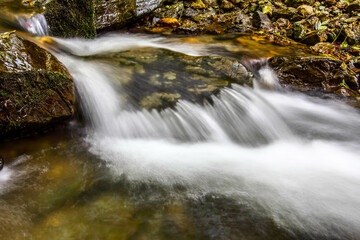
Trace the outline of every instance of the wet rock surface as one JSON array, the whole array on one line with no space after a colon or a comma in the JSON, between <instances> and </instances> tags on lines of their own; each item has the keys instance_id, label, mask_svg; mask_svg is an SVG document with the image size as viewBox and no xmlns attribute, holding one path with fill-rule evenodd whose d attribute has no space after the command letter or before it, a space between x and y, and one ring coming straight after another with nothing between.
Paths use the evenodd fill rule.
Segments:
<instances>
[{"instance_id":1,"label":"wet rock surface","mask_svg":"<svg viewBox=\"0 0 360 240\"><path fill-rule=\"evenodd\" d=\"M63 65L50 53L31 42L21 38L13 33L0 34L0 131L0 141L9 138L27 136L49 128L54 125L61 123L73 116L74 112L75 95L74 86L69 74Z\"/></svg>"},{"instance_id":2,"label":"wet rock surface","mask_svg":"<svg viewBox=\"0 0 360 240\"><path fill-rule=\"evenodd\" d=\"M124 27L127 24L134 18L136 17L136 0L115 0L109 1L95 0L95 26L98 31L101 31L107 29L111 29Z\"/></svg>"},{"instance_id":3,"label":"wet rock surface","mask_svg":"<svg viewBox=\"0 0 360 240\"><path fill-rule=\"evenodd\" d=\"M360 25L359 26L360 11L358 7L359 1L313 1L303 0L271 1L197 1L167 1L163 7L160 7L148 14L137 23L138 28L145 28L147 32L169 34L174 33L179 34L197 34L202 33L215 34L219 34L239 32L252 32L256 31L272 35L276 38L280 36L294 40L308 46L313 46L319 43L327 42L337 47L341 54L333 57L344 62L353 71L358 71L357 64L360 60L360 56L358 51L359 47ZM170 26L164 26L160 24L162 18L168 18L170 17L176 19L178 24Z\"/></svg>"},{"instance_id":4,"label":"wet rock surface","mask_svg":"<svg viewBox=\"0 0 360 240\"><path fill-rule=\"evenodd\" d=\"M111 0L109 1L95 0L95 24L96 30L100 32L102 31L122 28L123 27L129 27L137 21L138 17L148 13L159 7L163 1L161 0L151 0L147 1L141 0Z\"/></svg>"},{"instance_id":5,"label":"wet rock surface","mask_svg":"<svg viewBox=\"0 0 360 240\"><path fill-rule=\"evenodd\" d=\"M274 57L269 60L269 64L278 75L281 84L287 87L303 91L311 91L315 90L333 93L344 96L358 96L359 83L356 75L350 72L342 65L342 61L324 57L298 57Z\"/></svg>"},{"instance_id":6,"label":"wet rock surface","mask_svg":"<svg viewBox=\"0 0 360 240\"><path fill-rule=\"evenodd\" d=\"M226 0L217 1L211 0L169 1L155 0L148 1L136 0L113 0L105 1L95 0L93 5L95 29L99 32L104 32L112 30L123 29L138 32L144 32L168 34L200 34L204 33L211 34L242 33L247 32L263 34L277 44L290 46L296 42L303 44L301 47L311 46L314 55L309 58L316 57L314 53L320 53L320 57L331 58L334 62L346 64L341 66L355 78L359 78L360 46L360 12L358 0L340 1L327 0L325 1L305 0L264 1ZM341 90L339 95L349 95L358 94L357 80L344 79L346 85L351 92ZM55 2L70 9L75 6L61 0L53 0L45 6L46 11ZM308 82L299 75L299 81L306 81L301 84L291 81L286 84L294 83L294 88L301 88L298 86L309 86ZM28 7L44 6L47 1L29 1ZM167 101L172 101L178 97L170 93L163 98ZM328 90L330 86L339 88L339 83L328 85L323 88ZM304 68L307 68L308 61L298 63L305 64ZM66 27L66 23L57 25L61 27ZM158 98L157 94L151 98ZM314 75L316 69L312 69Z\"/></svg>"},{"instance_id":7,"label":"wet rock surface","mask_svg":"<svg viewBox=\"0 0 360 240\"><path fill-rule=\"evenodd\" d=\"M202 103L205 101L211 101L211 96L218 93L224 87L228 86L233 83L252 85L252 75L240 62L224 57L193 57L163 49L158 49L148 48L146 49L136 49L104 56L99 56L96 58L117 63L121 67L126 67L127 77L122 77L121 87L126 99L136 106L147 109L156 109L160 110L169 107L174 107L179 99L194 102Z\"/></svg>"},{"instance_id":8,"label":"wet rock surface","mask_svg":"<svg viewBox=\"0 0 360 240\"><path fill-rule=\"evenodd\" d=\"M95 37L96 33L94 25L94 5L93 1L83 0L52 0L45 4L45 11L44 15L49 25L50 30L50 34L54 36L65 37L72 37L91 38Z\"/></svg>"}]
</instances>

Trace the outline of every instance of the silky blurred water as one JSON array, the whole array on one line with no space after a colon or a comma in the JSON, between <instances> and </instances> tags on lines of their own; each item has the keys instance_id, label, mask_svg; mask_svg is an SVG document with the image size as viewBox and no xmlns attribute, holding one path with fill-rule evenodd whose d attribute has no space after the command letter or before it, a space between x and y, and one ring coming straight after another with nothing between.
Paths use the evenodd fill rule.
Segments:
<instances>
[{"instance_id":1,"label":"silky blurred water","mask_svg":"<svg viewBox=\"0 0 360 240\"><path fill-rule=\"evenodd\" d=\"M237 48L228 42L194 40L186 41L182 38L170 38L125 34L113 34L93 40L67 39L54 39L53 52L69 70L75 82L83 118L74 120L66 127L50 135L1 144L0 149L8 164L0 173L0 238L6 239L360 239L360 163L359 159L360 131L360 116L358 110L333 100L326 100L284 90L278 84L276 76L266 65L254 68L256 79L253 87L234 84L221 90L217 96L212 96L212 103L199 104L182 100L174 108L161 111L140 109L123 100L123 89L114 83L126 77L126 66L121 66L121 72L115 66L91 57L112 52L126 51L130 49L161 48L191 56L226 55L242 52L245 46ZM175 70L163 68L164 73Z\"/></svg>"}]
</instances>

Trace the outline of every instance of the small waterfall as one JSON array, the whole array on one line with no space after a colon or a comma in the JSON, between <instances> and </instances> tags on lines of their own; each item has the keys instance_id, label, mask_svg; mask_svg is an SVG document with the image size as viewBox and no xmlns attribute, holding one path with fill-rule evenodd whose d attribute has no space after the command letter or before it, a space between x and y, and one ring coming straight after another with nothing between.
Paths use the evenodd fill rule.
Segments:
<instances>
[{"instance_id":1,"label":"small waterfall","mask_svg":"<svg viewBox=\"0 0 360 240\"><path fill-rule=\"evenodd\" d=\"M49 34L49 30L46 19L45 19L44 15L40 14L36 14L29 18L24 17L20 17L17 19L19 24L24 28L24 30L34 35L39 36L44 36Z\"/></svg>"},{"instance_id":2,"label":"small waterfall","mask_svg":"<svg viewBox=\"0 0 360 240\"><path fill-rule=\"evenodd\" d=\"M200 105L180 100L175 109L167 109L161 112L134 109L129 106L124 107L118 93L112 85L112 79L119 76L107 66L94 62L89 62L59 55L60 59L69 69L75 80L86 115L92 126L85 139L89 144L89 151L105 161L116 178L123 177L137 183L155 183L170 188L180 185L186 189L189 197L197 197L207 193L214 193L226 196L249 206L260 214L266 215L274 221L278 227L285 229L294 235L298 233L306 239L356 239L360 234L359 226L360 222L360 164L359 160L360 124L360 114L353 109L340 103L330 102L298 94L272 91L259 88L254 89L235 85L231 88L223 89L218 97L213 97L213 104ZM126 50L126 44L117 42L122 38L129 39L130 35L107 37L93 42L85 41L80 45L71 40L65 46L70 52L85 53L87 48L97 53L110 50L105 45L113 40L113 45ZM167 47L154 40L134 37L132 41L128 41L129 47L154 45ZM258 78L274 83L274 75L265 68L260 68Z\"/></svg>"},{"instance_id":3,"label":"small waterfall","mask_svg":"<svg viewBox=\"0 0 360 240\"><path fill-rule=\"evenodd\" d=\"M233 141L247 145L257 145L281 139L291 139L292 135L290 130L282 119L266 101L259 96L257 92L249 88L235 85L233 89L224 89L219 97L213 97L214 105L207 104L203 106L185 101L180 101L177 105L176 110L167 109L163 112L142 110L123 110L118 94L111 85L111 70L107 71L107 67L97 63L88 63L65 57L60 57L72 74L74 78L81 97L86 116L92 124L96 133L108 136L116 136L120 138L129 139L135 138L176 140L197 142L198 141Z\"/></svg>"},{"instance_id":4,"label":"small waterfall","mask_svg":"<svg viewBox=\"0 0 360 240\"><path fill-rule=\"evenodd\" d=\"M87 120L91 123L92 127L98 131L107 134L112 133L116 124L114 116L116 116L120 108L120 101L110 83L106 75L101 70L101 65L92 64L65 57L59 57L59 59L65 62L75 81L83 106L86 111Z\"/></svg>"}]
</instances>

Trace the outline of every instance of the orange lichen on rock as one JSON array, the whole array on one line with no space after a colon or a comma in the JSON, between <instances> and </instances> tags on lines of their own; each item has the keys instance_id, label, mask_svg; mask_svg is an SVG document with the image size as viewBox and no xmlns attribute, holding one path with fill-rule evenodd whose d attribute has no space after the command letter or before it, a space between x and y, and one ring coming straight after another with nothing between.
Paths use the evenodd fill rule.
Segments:
<instances>
[{"instance_id":1,"label":"orange lichen on rock","mask_svg":"<svg viewBox=\"0 0 360 240\"><path fill-rule=\"evenodd\" d=\"M158 23L159 26L176 27L178 27L180 24L179 20L175 18L163 18L159 20Z\"/></svg>"}]
</instances>

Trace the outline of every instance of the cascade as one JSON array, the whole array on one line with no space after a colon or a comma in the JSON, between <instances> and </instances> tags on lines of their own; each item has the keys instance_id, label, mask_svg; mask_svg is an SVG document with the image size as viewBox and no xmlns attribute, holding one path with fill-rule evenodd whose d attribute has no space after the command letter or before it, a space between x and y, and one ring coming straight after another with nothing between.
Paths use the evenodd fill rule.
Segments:
<instances>
[{"instance_id":1,"label":"cascade","mask_svg":"<svg viewBox=\"0 0 360 240\"><path fill-rule=\"evenodd\" d=\"M111 80L119 76L102 63L88 62L64 55L58 55L62 62L69 68L81 96L84 112L91 125L85 140L90 146L89 151L105 161L116 177L124 176L133 182L155 182L169 187L180 184L187 187L189 196L195 196L201 192L215 192L222 195L227 195L252 206L260 206L281 226L292 231L304 231L310 236L329 236L334 233L359 234L360 213L357 207L360 203L360 166L357 147L360 139L360 131L357 127L360 123L360 115L342 104L309 97L304 95L263 89L261 85L269 85L278 87L276 77L266 65L260 68L256 78L263 83L253 88L235 85L222 90L219 96L213 96L213 104L201 105L180 100L175 109L160 111L138 110L130 106L124 106ZM125 35L113 35L79 45L79 40L59 40L60 46L80 55L98 54L112 50L120 51L128 48L149 46L179 50L164 43L159 39ZM193 48L182 46L182 52L200 55L208 50L201 47ZM120 38L133 40L119 43ZM114 39L110 49L105 46ZM91 54L85 49L93 49Z\"/></svg>"}]
</instances>

